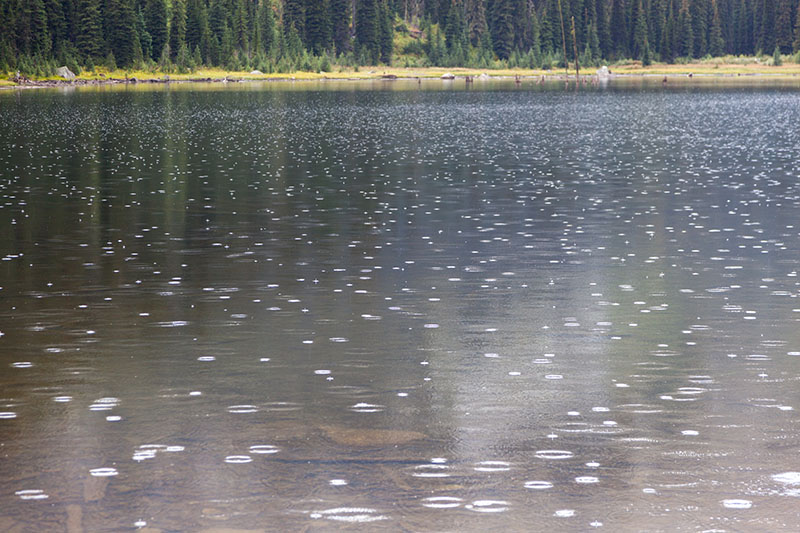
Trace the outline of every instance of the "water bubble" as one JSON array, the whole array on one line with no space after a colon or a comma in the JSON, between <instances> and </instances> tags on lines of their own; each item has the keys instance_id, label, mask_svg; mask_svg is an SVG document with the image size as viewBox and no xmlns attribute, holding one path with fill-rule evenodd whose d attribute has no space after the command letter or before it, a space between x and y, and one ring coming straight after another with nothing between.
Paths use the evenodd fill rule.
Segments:
<instances>
[{"instance_id":1,"label":"water bubble","mask_svg":"<svg viewBox=\"0 0 800 533\"><path fill-rule=\"evenodd\" d=\"M600 480L596 477L592 476L580 476L575 478L575 482L581 484L592 484L600 482L598 481Z\"/></svg>"},{"instance_id":2,"label":"water bubble","mask_svg":"<svg viewBox=\"0 0 800 533\"><path fill-rule=\"evenodd\" d=\"M559 510L555 511L554 516L564 518L572 517L575 516L575 510L567 509L562 509L564 510Z\"/></svg>"},{"instance_id":3,"label":"water bubble","mask_svg":"<svg viewBox=\"0 0 800 533\"><path fill-rule=\"evenodd\" d=\"M349 485L347 481L343 479L333 479L328 481L331 486L344 486Z\"/></svg>"},{"instance_id":4,"label":"water bubble","mask_svg":"<svg viewBox=\"0 0 800 533\"><path fill-rule=\"evenodd\" d=\"M205 362L211 362L216 360L216 357L214 356L201 356L197 358L198 361Z\"/></svg>"},{"instance_id":5,"label":"water bubble","mask_svg":"<svg viewBox=\"0 0 800 533\"><path fill-rule=\"evenodd\" d=\"M385 406L377 404L366 403L364 402L360 402L350 407L349 410L359 413L371 413L380 412L384 410Z\"/></svg>"}]
</instances>

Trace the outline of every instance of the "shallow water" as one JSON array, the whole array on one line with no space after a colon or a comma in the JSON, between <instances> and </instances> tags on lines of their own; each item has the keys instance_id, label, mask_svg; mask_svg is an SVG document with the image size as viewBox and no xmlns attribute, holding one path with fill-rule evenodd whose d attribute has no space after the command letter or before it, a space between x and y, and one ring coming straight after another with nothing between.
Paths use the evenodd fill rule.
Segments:
<instances>
[{"instance_id":1,"label":"shallow water","mask_svg":"<svg viewBox=\"0 0 800 533\"><path fill-rule=\"evenodd\" d=\"M400 530L421 531L550 530L639 530L794 531L800 522L799 399L800 93L797 87L620 85L565 92L562 87L494 82L469 88L438 82L150 87L0 93L0 450L0 531Z\"/></svg>"}]
</instances>

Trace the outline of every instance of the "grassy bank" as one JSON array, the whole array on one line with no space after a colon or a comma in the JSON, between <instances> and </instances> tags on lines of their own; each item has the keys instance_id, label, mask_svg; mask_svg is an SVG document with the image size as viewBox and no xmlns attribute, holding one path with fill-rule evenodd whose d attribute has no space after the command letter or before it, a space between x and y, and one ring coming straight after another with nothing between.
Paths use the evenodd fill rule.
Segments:
<instances>
[{"instance_id":1,"label":"grassy bank","mask_svg":"<svg viewBox=\"0 0 800 533\"><path fill-rule=\"evenodd\" d=\"M449 68L439 67L377 67L337 68L331 72L304 72L263 74L210 68L202 68L182 74L131 70L109 70L99 67L93 71L81 73L76 79L79 83L104 83L134 78L138 81L165 80L175 81L222 80L274 80L377 79L385 77L410 78L439 78L447 72L460 77L476 77L483 74L493 77L530 77L534 76L563 77L565 72L562 68L549 70L512 68L500 69ZM624 76L686 76L690 75L705 76L756 76L789 77L800 76L800 64L788 62L776 67L755 58L723 58L717 61L707 60L681 64L654 64L644 67L638 62L629 61L608 65L612 74ZM34 85L43 83L64 82L60 77L51 76L30 78L30 84ZM8 75L0 80L0 85L5 87L19 85ZM581 69L581 75L595 75L596 67ZM569 76L575 76L574 64L569 71Z\"/></svg>"}]
</instances>

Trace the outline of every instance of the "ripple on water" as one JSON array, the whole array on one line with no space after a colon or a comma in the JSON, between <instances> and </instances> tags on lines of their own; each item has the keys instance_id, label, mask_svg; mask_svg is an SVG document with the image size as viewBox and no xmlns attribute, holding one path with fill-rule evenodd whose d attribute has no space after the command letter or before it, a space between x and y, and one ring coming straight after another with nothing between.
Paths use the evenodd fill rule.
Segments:
<instances>
[{"instance_id":1,"label":"ripple on water","mask_svg":"<svg viewBox=\"0 0 800 533\"><path fill-rule=\"evenodd\" d=\"M16 368L30 368L34 365L33 364L32 362L25 361L21 361L19 362L15 362L10 364L11 367Z\"/></svg>"},{"instance_id":2,"label":"ripple on water","mask_svg":"<svg viewBox=\"0 0 800 533\"><path fill-rule=\"evenodd\" d=\"M546 481L525 481L524 487L528 489L539 490L544 490L549 489L553 487L553 483Z\"/></svg>"},{"instance_id":3,"label":"ripple on water","mask_svg":"<svg viewBox=\"0 0 800 533\"><path fill-rule=\"evenodd\" d=\"M227 409L229 413L237 414L241 414L254 413L258 411L258 407L254 405L246 404L239 405L235 405L229 406Z\"/></svg>"},{"instance_id":4,"label":"ripple on water","mask_svg":"<svg viewBox=\"0 0 800 533\"><path fill-rule=\"evenodd\" d=\"M599 478L592 476L580 476L575 478L575 482L579 484L594 484L599 482Z\"/></svg>"},{"instance_id":5,"label":"ripple on water","mask_svg":"<svg viewBox=\"0 0 800 533\"><path fill-rule=\"evenodd\" d=\"M14 492L16 496L23 500L44 500L50 497L46 494L45 494L43 490L37 489L26 489Z\"/></svg>"},{"instance_id":6,"label":"ripple on water","mask_svg":"<svg viewBox=\"0 0 800 533\"><path fill-rule=\"evenodd\" d=\"M795 485L800 484L800 472L784 472L771 476L773 481L784 484Z\"/></svg>"},{"instance_id":7,"label":"ripple on water","mask_svg":"<svg viewBox=\"0 0 800 533\"><path fill-rule=\"evenodd\" d=\"M748 500L742 499L726 499L721 502L725 508L734 509L748 509L752 507L752 502Z\"/></svg>"},{"instance_id":8,"label":"ripple on water","mask_svg":"<svg viewBox=\"0 0 800 533\"><path fill-rule=\"evenodd\" d=\"M445 496L438 496L436 497L429 497L422 500L422 506L430 508L438 509L457 508L464 502L461 498Z\"/></svg>"},{"instance_id":9,"label":"ripple on water","mask_svg":"<svg viewBox=\"0 0 800 533\"><path fill-rule=\"evenodd\" d=\"M563 518L574 517L575 515L575 510L569 509L561 509L563 510L559 510L555 511L554 516Z\"/></svg>"},{"instance_id":10,"label":"ripple on water","mask_svg":"<svg viewBox=\"0 0 800 533\"><path fill-rule=\"evenodd\" d=\"M371 413L380 412L384 410L385 406L378 404L374 404L363 402L359 402L349 407L349 410L354 412L361 413Z\"/></svg>"},{"instance_id":11,"label":"ripple on water","mask_svg":"<svg viewBox=\"0 0 800 533\"><path fill-rule=\"evenodd\" d=\"M97 477L106 477L117 476L118 472L115 468L109 467L103 467L90 470L90 475Z\"/></svg>"},{"instance_id":12,"label":"ripple on water","mask_svg":"<svg viewBox=\"0 0 800 533\"><path fill-rule=\"evenodd\" d=\"M0 419L13 419L17 417L17 413L13 412L0 412Z\"/></svg>"},{"instance_id":13,"label":"ripple on water","mask_svg":"<svg viewBox=\"0 0 800 533\"><path fill-rule=\"evenodd\" d=\"M335 521L357 523L365 523L388 520L388 516L380 514L374 509L366 508L360 508L341 507L318 511L313 511L309 516L315 519L326 519Z\"/></svg>"},{"instance_id":14,"label":"ripple on water","mask_svg":"<svg viewBox=\"0 0 800 533\"><path fill-rule=\"evenodd\" d=\"M277 412L286 412L299 410L303 407L301 404L293 402L285 402L280 401L276 402L270 402L264 405L263 409L266 411Z\"/></svg>"},{"instance_id":15,"label":"ripple on water","mask_svg":"<svg viewBox=\"0 0 800 533\"><path fill-rule=\"evenodd\" d=\"M472 511L484 513L498 513L507 511L509 506L509 502L502 500L476 500L471 503L464 506L465 508Z\"/></svg>"},{"instance_id":16,"label":"ripple on water","mask_svg":"<svg viewBox=\"0 0 800 533\"><path fill-rule=\"evenodd\" d=\"M271 445L254 445L249 448L250 453L259 454L272 454L277 453L281 451L277 446Z\"/></svg>"},{"instance_id":17,"label":"ripple on water","mask_svg":"<svg viewBox=\"0 0 800 533\"><path fill-rule=\"evenodd\" d=\"M448 477L452 474L448 471L452 468L449 465L437 463L430 464L424 464L415 466L414 471L411 475L414 477L425 478L441 478Z\"/></svg>"},{"instance_id":18,"label":"ripple on water","mask_svg":"<svg viewBox=\"0 0 800 533\"><path fill-rule=\"evenodd\" d=\"M567 459L574 457L574 453L569 451L563 450L540 450L535 453L535 457L542 459L548 459L552 460Z\"/></svg>"},{"instance_id":19,"label":"ripple on water","mask_svg":"<svg viewBox=\"0 0 800 533\"><path fill-rule=\"evenodd\" d=\"M509 471L511 468L511 464L507 462L503 461L481 461L474 466L474 470L478 472L494 472Z\"/></svg>"},{"instance_id":20,"label":"ripple on water","mask_svg":"<svg viewBox=\"0 0 800 533\"><path fill-rule=\"evenodd\" d=\"M231 464L243 464L252 462L252 458L247 455L230 455L225 458L225 462Z\"/></svg>"}]
</instances>

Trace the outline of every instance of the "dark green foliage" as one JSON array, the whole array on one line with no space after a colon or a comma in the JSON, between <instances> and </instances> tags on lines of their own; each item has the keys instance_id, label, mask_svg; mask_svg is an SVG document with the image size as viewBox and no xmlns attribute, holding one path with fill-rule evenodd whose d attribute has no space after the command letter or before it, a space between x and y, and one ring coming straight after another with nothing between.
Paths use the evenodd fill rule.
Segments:
<instances>
[{"instance_id":1,"label":"dark green foliage","mask_svg":"<svg viewBox=\"0 0 800 533\"><path fill-rule=\"evenodd\" d=\"M186 13L184 0L173 0L172 11L169 32L169 44L173 60L175 59L180 48L185 44L186 24Z\"/></svg>"},{"instance_id":2,"label":"dark green foliage","mask_svg":"<svg viewBox=\"0 0 800 533\"><path fill-rule=\"evenodd\" d=\"M319 55L329 48L331 43L331 33L328 2L325 0L306 0L305 13L306 47L314 53Z\"/></svg>"},{"instance_id":3,"label":"dark green foliage","mask_svg":"<svg viewBox=\"0 0 800 533\"><path fill-rule=\"evenodd\" d=\"M114 64L126 68L146 61L158 61L163 68L191 69L202 64L285 72L300 67L318 70L338 65L391 63L395 29L413 37L399 52L406 66L429 64L489 68L497 65L550 67L563 58L561 13L566 27L567 60L572 61L577 51L582 65L627 58L670 62L711 55L769 53L777 48L783 56L800 51L800 0L0 0L0 70L20 67L31 73L45 73L62 64L94 66L113 56ZM169 43L168 61L162 56ZM574 46L571 30L574 19Z\"/></svg>"},{"instance_id":4,"label":"dark green foliage","mask_svg":"<svg viewBox=\"0 0 800 533\"><path fill-rule=\"evenodd\" d=\"M350 8L351 3L350 0L329 0L329 19L331 23L331 34L334 48L337 54L345 53L351 49L350 36L350 29L349 31L351 17Z\"/></svg>"},{"instance_id":5,"label":"dark green foliage","mask_svg":"<svg viewBox=\"0 0 800 533\"><path fill-rule=\"evenodd\" d=\"M356 5L355 28L356 53L361 60L370 64L377 64L380 54L379 35L379 12L377 0L358 0Z\"/></svg>"},{"instance_id":6,"label":"dark green foliage","mask_svg":"<svg viewBox=\"0 0 800 533\"><path fill-rule=\"evenodd\" d=\"M141 52L136 25L136 17L131 3L124 0L106 0L106 18L108 37L107 43L117 65L125 67L132 65L136 57L137 48L140 56Z\"/></svg>"},{"instance_id":7,"label":"dark green foliage","mask_svg":"<svg viewBox=\"0 0 800 533\"><path fill-rule=\"evenodd\" d=\"M145 4L144 17L145 27L151 39L151 58L156 61L160 58L163 47L168 42L167 9L165 0L147 0Z\"/></svg>"},{"instance_id":8,"label":"dark green foliage","mask_svg":"<svg viewBox=\"0 0 800 533\"><path fill-rule=\"evenodd\" d=\"M102 29L102 19L100 9L100 0L78 0L77 27L77 35L76 44L78 49L85 58L97 59L101 57L104 47L104 43Z\"/></svg>"}]
</instances>

